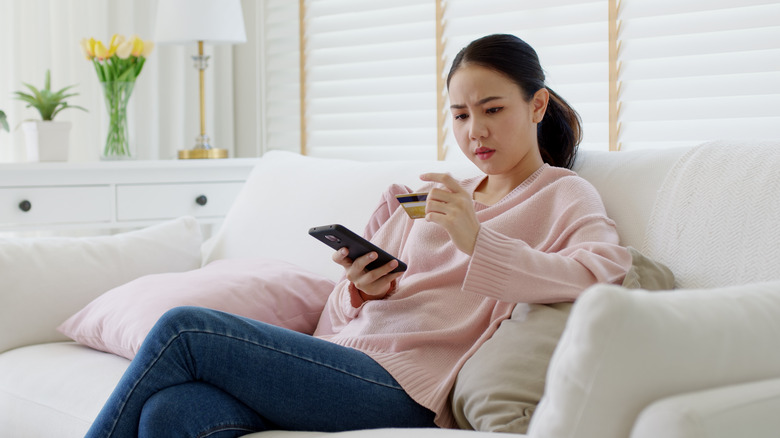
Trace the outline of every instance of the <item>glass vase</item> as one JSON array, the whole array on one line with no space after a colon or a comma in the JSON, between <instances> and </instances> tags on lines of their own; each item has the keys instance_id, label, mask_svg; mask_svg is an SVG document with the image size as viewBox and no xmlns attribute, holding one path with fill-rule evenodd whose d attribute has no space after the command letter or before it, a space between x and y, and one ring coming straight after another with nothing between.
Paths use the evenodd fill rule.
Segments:
<instances>
[{"instance_id":1,"label":"glass vase","mask_svg":"<svg viewBox=\"0 0 780 438\"><path fill-rule=\"evenodd\" d=\"M127 106L133 90L134 82L115 82L102 82L108 117L108 127L106 140L103 152L101 158L105 160L119 160L132 158L129 139L129 132L127 118Z\"/></svg>"}]
</instances>

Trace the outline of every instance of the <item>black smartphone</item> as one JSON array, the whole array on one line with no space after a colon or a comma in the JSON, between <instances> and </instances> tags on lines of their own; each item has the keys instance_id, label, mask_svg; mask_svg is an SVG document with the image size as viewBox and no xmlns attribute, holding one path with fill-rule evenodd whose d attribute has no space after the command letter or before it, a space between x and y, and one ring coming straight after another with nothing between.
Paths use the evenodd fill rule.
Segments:
<instances>
[{"instance_id":1,"label":"black smartphone","mask_svg":"<svg viewBox=\"0 0 780 438\"><path fill-rule=\"evenodd\" d=\"M392 272L401 272L407 270L407 265L367 240L340 224L333 224L329 225L314 227L309 229L308 233L332 248L336 250L347 246L349 253L349 258L354 259L373 251L378 254L377 259L367 265L366 269L371 270L384 265L394 259L398 261L398 266Z\"/></svg>"}]
</instances>

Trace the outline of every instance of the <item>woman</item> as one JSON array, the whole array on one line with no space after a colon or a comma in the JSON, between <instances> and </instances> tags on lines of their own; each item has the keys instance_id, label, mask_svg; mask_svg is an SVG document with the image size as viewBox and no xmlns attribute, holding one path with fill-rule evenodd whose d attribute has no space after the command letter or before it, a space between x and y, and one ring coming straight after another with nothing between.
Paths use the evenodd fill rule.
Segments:
<instances>
[{"instance_id":1,"label":"woman","mask_svg":"<svg viewBox=\"0 0 780 438\"><path fill-rule=\"evenodd\" d=\"M268 429L331 431L386 427L456 427L447 399L459 368L511 313L515 303L571 301L594 282L620 283L631 262L594 188L570 171L580 136L579 117L564 101L544 85L544 76L534 49L512 35L491 35L472 42L456 56L447 80L455 135L462 152L486 174L459 182L446 174L422 174L429 194L425 220L410 220L391 195L409 190L396 185L390 189L366 228L366 237L409 264L405 273L389 273L397 266L395 261L369 272L363 268L377 256L373 253L351 260L345 248L334 253L333 260L345 267L345 278L332 290L313 337L207 309L181 308L167 312L153 329L87 436L231 437Z\"/></svg>"}]
</instances>

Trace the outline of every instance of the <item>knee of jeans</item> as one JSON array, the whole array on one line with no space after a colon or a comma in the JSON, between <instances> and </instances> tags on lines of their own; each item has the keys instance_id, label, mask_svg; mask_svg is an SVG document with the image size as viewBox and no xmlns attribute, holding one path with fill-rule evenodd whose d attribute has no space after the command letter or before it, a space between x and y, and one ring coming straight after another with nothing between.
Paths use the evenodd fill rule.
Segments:
<instances>
[{"instance_id":1,"label":"knee of jeans","mask_svg":"<svg viewBox=\"0 0 780 438\"><path fill-rule=\"evenodd\" d=\"M209 321L213 321L215 315L215 311L210 309L193 306L182 306L173 308L165 312L158 320L153 330L157 331L169 329L177 333L184 329L197 328L202 328L208 325Z\"/></svg>"},{"instance_id":2,"label":"knee of jeans","mask_svg":"<svg viewBox=\"0 0 780 438\"><path fill-rule=\"evenodd\" d=\"M175 396L176 388L171 389L165 389L151 396L143 405L139 422L138 437L172 437L183 436L183 427L187 424L182 424L181 420L187 417L186 412L182 410L184 401Z\"/></svg>"}]
</instances>

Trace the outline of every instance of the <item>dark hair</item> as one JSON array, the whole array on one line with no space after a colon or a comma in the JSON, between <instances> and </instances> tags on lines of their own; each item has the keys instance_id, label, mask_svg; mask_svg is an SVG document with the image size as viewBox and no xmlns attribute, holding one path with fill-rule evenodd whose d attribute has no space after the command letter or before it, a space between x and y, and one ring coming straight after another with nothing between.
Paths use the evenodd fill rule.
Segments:
<instances>
[{"instance_id":1,"label":"dark hair","mask_svg":"<svg viewBox=\"0 0 780 438\"><path fill-rule=\"evenodd\" d=\"M567 102L551 89L545 86L545 75L535 51L530 45L514 35L496 34L483 37L472 42L458 53L453 62L447 78L447 88L454 73L464 64L474 64L494 70L504 75L514 82L522 89L528 102L540 88L547 88L550 97L544 118L538 126L537 137L541 155L544 161L553 166L571 168L575 159L578 145L582 136L580 116Z\"/></svg>"}]
</instances>

